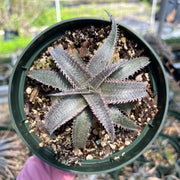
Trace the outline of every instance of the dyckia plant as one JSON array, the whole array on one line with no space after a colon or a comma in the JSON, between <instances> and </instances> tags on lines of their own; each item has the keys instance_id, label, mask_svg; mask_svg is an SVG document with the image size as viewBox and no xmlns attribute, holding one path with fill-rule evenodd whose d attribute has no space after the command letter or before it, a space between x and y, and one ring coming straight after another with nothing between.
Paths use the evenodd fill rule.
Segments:
<instances>
[{"instance_id":1,"label":"dyckia plant","mask_svg":"<svg viewBox=\"0 0 180 180\"><path fill-rule=\"evenodd\" d=\"M45 117L45 126L50 135L52 135L56 129L60 127L68 121L73 120L72 137L74 147L84 148L93 116L95 116L104 127L112 141L115 139L115 125L120 126L123 128L133 130L137 130L138 126L128 117L123 114L119 109L117 105L123 103L134 101L146 96L146 86L145 82L139 82L127 80L128 77L143 68L149 64L149 59L146 57L141 57L128 60L125 59L118 62L110 63L114 52L117 39L117 25L113 17L108 13L111 19L112 24L110 33L106 40L91 59L88 64L85 64L79 56L74 57L59 46L57 46L49 50L51 55L59 70L59 72L44 70L33 70L29 72L28 77L36 80L48 86L58 89L60 93L50 94L48 96L59 96L57 102L52 105Z\"/></svg>"}]
</instances>

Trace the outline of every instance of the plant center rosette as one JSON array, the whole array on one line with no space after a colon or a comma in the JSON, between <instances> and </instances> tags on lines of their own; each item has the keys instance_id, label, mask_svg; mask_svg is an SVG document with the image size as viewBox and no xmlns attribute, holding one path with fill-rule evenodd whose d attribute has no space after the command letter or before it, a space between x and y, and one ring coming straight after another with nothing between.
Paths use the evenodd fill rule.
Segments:
<instances>
[{"instance_id":1,"label":"plant center rosette","mask_svg":"<svg viewBox=\"0 0 180 180\"><path fill-rule=\"evenodd\" d=\"M152 120L158 111L156 104L158 97L153 95L153 90L152 85L147 68L151 60L143 55L143 49L135 42L129 40L125 33L119 29L113 17L108 13L111 19L111 26L101 27L97 27L90 25L81 29L75 29L68 31L44 50L34 62L28 72L26 80L25 101L25 112L27 116L26 123L29 123L29 132L34 134L39 137L40 142L39 146L42 148L48 146L53 150L55 158L67 165L77 164L81 165L81 159L90 160L94 158L102 159L122 149L131 144L133 140L139 136L142 130L148 122Z\"/></svg>"}]
</instances>

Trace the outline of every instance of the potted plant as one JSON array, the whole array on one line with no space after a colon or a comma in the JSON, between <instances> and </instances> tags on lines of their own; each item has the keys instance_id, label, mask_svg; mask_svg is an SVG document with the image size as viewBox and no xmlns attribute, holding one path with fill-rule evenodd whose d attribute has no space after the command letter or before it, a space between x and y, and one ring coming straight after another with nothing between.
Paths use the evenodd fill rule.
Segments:
<instances>
[{"instance_id":1,"label":"potted plant","mask_svg":"<svg viewBox=\"0 0 180 180\"><path fill-rule=\"evenodd\" d=\"M9 103L11 118L18 133L28 147L40 158L57 168L75 173L97 173L113 171L122 167L131 162L144 152L147 147L153 142L161 128L166 115L168 98L167 93L167 84L163 67L157 56L145 41L123 25L117 24L112 16L108 13L112 21L95 18L79 18L63 21L50 27L34 39L26 48L20 57L15 67L11 77L9 91Z\"/></svg>"}]
</instances>

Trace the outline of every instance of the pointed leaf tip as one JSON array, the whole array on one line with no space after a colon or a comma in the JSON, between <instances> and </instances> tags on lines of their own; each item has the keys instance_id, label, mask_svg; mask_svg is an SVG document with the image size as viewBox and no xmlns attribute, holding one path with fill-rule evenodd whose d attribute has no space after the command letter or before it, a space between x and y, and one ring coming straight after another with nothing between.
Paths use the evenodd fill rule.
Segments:
<instances>
[{"instance_id":1,"label":"pointed leaf tip","mask_svg":"<svg viewBox=\"0 0 180 180\"><path fill-rule=\"evenodd\" d=\"M123 79L127 78L140 70L148 65L150 62L149 58L145 57L142 56L142 57L135 58L127 61L123 66L123 67L115 72L111 75L111 78L118 79Z\"/></svg>"},{"instance_id":2,"label":"pointed leaf tip","mask_svg":"<svg viewBox=\"0 0 180 180\"><path fill-rule=\"evenodd\" d=\"M122 127L123 128L130 130L132 130L137 131L139 128L139 126L133 121L122 113L121 113L117 107L110 107L110 112L114 122L118 125Z\"/></svg>"},{"instance_id":3,"label":"pointed leaf tip","mask_svg":"<svg viewBox=\"0 0 180 180\"><path fill-rule=\"evenodd\" d=\"M56 88L60 90L65 90L71 87L71 86L67 80L66 80L62 74L54 71L46 70L31 70L33 71L29 71L27 76L39 82L48 86L53 86L51 87Z\"/></svg>"},{"instance_id":4,"label":"pointed leaf tip","mask_svg":"<svg viewBox=\"0 0 180 180\"><path fill-rule=\"evenodd\" d=\"M88 65L88 69L91 74L96 74L107 66L111 60L111 59L113 55L117 38L117 25L115 21L113 16L109 15L111 14L107 12L107 13L110 17L112 22L111 29L111 31L105 42L102 45L97 51L95 55L93 56Z\"/></svg>"},{"instance_id":5,"label":"pointed leaf tip","mask_svg":"<svg viewBox=\"0 0 180 180\"><path fill-rule=\"evenodd\" d=\"M112 17L111 13L106 10L105 11L110 18L112 19L113 15Z\"/></svg>"}]
</instances>

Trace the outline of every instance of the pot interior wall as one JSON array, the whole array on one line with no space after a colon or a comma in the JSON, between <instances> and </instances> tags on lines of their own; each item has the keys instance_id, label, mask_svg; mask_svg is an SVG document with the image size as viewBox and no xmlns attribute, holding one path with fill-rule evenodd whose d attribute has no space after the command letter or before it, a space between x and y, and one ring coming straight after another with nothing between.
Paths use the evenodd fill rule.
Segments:
<instances>
[{"instance_id":1,"label":"pot interior wall","mask_svg":"<svg viewBox=\"0 0 180 180\"><path fill-rule=\"evenodd\" d=\"M124 149L103 160L95 160L83 161L81 166L66 166L55 160L50 149L48 148L40 148L38 139L33 133L29 134L28 125L24 123L26 119L26 116L24 112L24 90L25 84L26 74L33 62L42 50L55 40L63 35L65 31L74 28L80 28L90 24L97 26L104 25L110 25L110 22L105 20L92 18L81 18L77 19L71 20L61 22L52 26L43 32L32 41L26 48L20 57L16 65L12 74L10 83L9 92L9 106L12 120L15 128L19 135L32 152L40 158L55 167L63 170L75 173L100 173L113 171L123 167L128 164L134 160L147 149L148 146L153 142L160 130L163 124L163 122L166 116L168 100L167 84L163 67L160 61L149 46L139 37L129 29L121 25L118 26L125 31L127 31L128 39L133 39L133 41L137 41L138 44L144 48L146 56L150 57L151 63L149 69L154 86L154 93L158 95L158 107L159 111L152 122L149 123L144 129L139 137L135 139L131 145ZM120 156L119 160L112 160L116 156Z\"/></svg>"}]
</instances>

